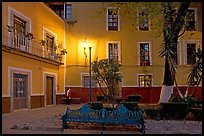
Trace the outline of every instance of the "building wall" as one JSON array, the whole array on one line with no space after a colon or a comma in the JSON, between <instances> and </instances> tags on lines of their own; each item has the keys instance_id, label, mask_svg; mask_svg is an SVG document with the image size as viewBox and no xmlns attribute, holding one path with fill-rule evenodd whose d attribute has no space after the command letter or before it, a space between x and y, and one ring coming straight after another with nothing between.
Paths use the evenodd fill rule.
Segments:
<instances>
[{"instance_id":1,"label":"building wall","mask_svg":"<svg viewBox=\"0 0 204 136\"><path fill-rule=\"evenodd\" d=\"M163 84L164 68L164 59L158 56L158 51L160 50L160 46L163 41L161 32L159 33L160 28L154 29L150 27L150 31L145 32L143 31L139 31L135 28L131 26L131 21L122 15L120 18L120 31L111 32L106 30L106 13L102 12L104 7L109 7L107 3L104 4L99 2L72 2L73 11L73 17L77 22L73 24L67 24L66 28L67 40L67 47L69 51L66 62L66 80L65 82L66 88L71 88L75 92L73 97L86 97L81 95L83 91L85 96L90 88L82 88L82 82L81 75L84 73L89 73L89 50L85 49L88 56L86 59L85 57L82 43L85 37L88 45L92 47L91 54L91 58L93 62L96 58L101 59L107 58L107 41L121 41L122 62L121 60L122 67L121 68L121 72L123 76L122 89L122 93L125 97L133 92L137 93L142 93L146 97L144 102L151 98L153 103L154 102L158 101L159 96L162 84ZM180 55L176 78L178 83L181 87L185 87L187 85L187 81L188 71L192 66L184 65L184 48L183 48L185 40L197 41L198 47L202 47L202 7L200 3L194 3L189 7L198 7L197 11L198 15L198 31L186 32L183 36L179 38L179 42L178 46ZM140 66L138 62L139 57L138 42L146 42L146 41L150 42L151 46L152 62L152 66ZM137 74L153 74L153 80L152 87L146 88L139 88ZM152 90L156 90L157 93L152 93L151 89ZM127 91L130 87L132 91ZM100 15L97 11L101 11ZM87 100L88 97L83 100ZM138 91L135 90L142 90Z\"/></svg>"},{"instance_id":2,"label":"building wall","mask_svg":"<svg viewBox=\"0 0 204 136\"><path fill-rule=\"evenodd\" d=\"M5 113L9 112L13 112L12 108L13 104L11 95L10 80L11 76L9 70L14 69L18 71L26 71L30 73L29 90L29 109L31 109L46 106L46 80L45 82L46 75L54 76L54 98L57 99L59 98L57 97L64 94L64 75L65 69L64 71L64 66L50 60L46 60L46 59L34 56L30 57L32 55L24 55L27 54L22 52L18 53L11 50L2 50L2 78L5 78L2 81L2 99L4 103L2 107L2 112ZM34 38L31 42L32 47L43 46L39 44L40 40L43 40L43 32L45 29L55 34L57 39L57 43L61 42L65 45L64 32L64 21L48 8L44 4L40 2L2 2L2 30L3 30L2 34L5 36L7 32L5 31L8 24L9 16L9 12L8 14L9 8L21 15L26 17L30 19L31 28L31 32L34 36ZM6 41L5 37L2 36L2 45L7 46L3 41ZM59 103L58 100L54 100L54 104Z\"/></svg>"}]
</instances>

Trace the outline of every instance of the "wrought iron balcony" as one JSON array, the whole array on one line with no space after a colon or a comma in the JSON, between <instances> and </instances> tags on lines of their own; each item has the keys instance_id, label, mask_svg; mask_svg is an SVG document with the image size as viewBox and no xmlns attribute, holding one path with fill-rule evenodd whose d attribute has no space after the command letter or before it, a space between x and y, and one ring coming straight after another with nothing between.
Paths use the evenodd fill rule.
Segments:
<instances>
[{"instance_id":1,"label":"wrought iron balcony","mask_svg":"<svg viewBox=\"0 0 204 136\"><path fill-rule=\"evenodd\" d=\"M31 33L28 33L24 35L22 34L16 33L11 29L8 27L6 28L2 28L2 51L3 49L10 50L14 50L19 52L22 54L29 55L42 60L48 61L52 63L57 63L58 65L63 64L62 59L66 52L66 50L64 49L60 52L58 51L57 53L56 49L52 48L45 44L41 44L40 40L35 39Z\"/></svg>"}]
</instances>

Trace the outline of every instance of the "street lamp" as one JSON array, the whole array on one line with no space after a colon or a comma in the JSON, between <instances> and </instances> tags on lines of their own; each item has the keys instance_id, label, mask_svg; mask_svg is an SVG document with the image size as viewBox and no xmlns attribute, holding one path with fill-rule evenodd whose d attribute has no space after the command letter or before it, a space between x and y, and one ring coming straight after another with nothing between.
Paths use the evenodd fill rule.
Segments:
<instances>
[{"instance_id":1,"label":"street lamp","mask_svg":"<svg viewBox=\"0 0 204 136\"><path fill-rule=\"evenodd\" d=\"M92 81L91 72L91 48L93 47L89 47L89 82L90 96L90 102L92 102L92 82L91 79ZM87 55L85 51L85 50L88 45L86 41L86 37L83 42L84 52L85 57L87 57Z\"/></svg>"}]
</instances>

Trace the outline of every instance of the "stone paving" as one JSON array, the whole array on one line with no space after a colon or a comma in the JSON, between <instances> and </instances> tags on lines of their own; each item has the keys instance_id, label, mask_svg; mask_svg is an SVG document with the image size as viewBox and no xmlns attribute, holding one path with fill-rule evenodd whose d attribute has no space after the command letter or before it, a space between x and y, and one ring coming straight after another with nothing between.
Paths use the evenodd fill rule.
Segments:
<instances>
[{"instance_id":1,"label":"stone paving","mask_svg":"<svg viewBox=\"0 0 204 136\"><path fill-rule=\"evenodd\" d=\"M3 114L2 117L2 133L5 134L28 134L26 133L33 134L101 134L101 130L95 126L96 127L94 127L89 124L78 124L73 125L72 129L65 129L63 133L60 132L61 125L61 121L60 118L62 114L63 113L64 113L66 109L66 105L56 105L54 106L50 106L36 109L16 111L12 113ZM149 134L202 134L202 122L200 121L188 121L184 120L182 121L170 120L172 121L166 120L162 120L158 121L146 119L146 133ZM133 128L118 126L113 127L107 126L105 130L104 129L103 134L141 134L140 132ZM80 108L83 104L72 104L68 107L71 109L76 109Z\"/></svg>"}]
</instances>

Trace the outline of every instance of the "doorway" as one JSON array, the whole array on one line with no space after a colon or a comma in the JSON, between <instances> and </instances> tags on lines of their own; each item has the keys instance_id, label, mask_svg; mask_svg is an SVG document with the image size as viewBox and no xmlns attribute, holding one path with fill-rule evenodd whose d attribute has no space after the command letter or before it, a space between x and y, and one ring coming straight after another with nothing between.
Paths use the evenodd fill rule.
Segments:
<instances>
[{"instance_id":1,"label":"doorway","mask_svg":"<svg viewBox=\"0 0 204 136\"><path fill-rule=\"evenodd\" d=\"M53 103L53 81L54 77L46 76L46 105L52 105Z\"/></svg>"},{"instance_id":2,"label":"doorway","mask_svg":"<svg viewBox=\"0 0 204 136\"><path fill-rule=\"evenodd\" d=\"M14 110L25 109L29 108L28 107L28 75L15 73L13 75L13 98L14 106Z\"/></svg>"}]
</instances>

